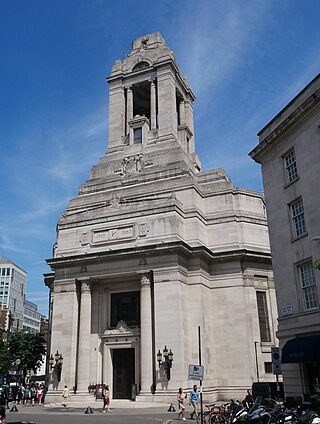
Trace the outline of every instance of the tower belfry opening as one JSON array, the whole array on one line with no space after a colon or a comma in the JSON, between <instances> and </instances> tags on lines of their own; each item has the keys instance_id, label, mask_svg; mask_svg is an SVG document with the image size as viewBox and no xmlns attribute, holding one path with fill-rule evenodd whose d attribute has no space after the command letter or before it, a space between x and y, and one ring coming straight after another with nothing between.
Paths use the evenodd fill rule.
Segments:
<instances>
[{"instance_id":1,"label":"tower belfry opening","mask_svg":"<svg viewBox=\"0 0 320 424\"><path fill-rule=\"evenodd\" d=\"M138 115L143 116L144 116L150 120L151 116L150 105L150 83L146 81L133 85L133 115L134 117Z\"/></svg>"}]
</instances>

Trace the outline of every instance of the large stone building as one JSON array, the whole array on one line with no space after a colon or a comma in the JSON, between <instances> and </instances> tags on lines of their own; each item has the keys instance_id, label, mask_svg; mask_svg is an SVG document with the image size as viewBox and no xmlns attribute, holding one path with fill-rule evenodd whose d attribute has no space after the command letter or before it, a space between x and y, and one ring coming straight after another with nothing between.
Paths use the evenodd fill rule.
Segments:
<instances>
[{"instance_id":1,"label":"large stone building","mask_svg":"<svg viewBox=\"0 0 320 424\"><path fill-rule=\"evenodd\" d=\"M310 395L320 393L320 311L319 307L320 291L320 273L319 269L320 249L320 203L319 199L320 161L320 74L312 81L259 132L259 144L250 154L253 159L262 165L262 170L268 218L279 315L279 327L277 335L282 349L283 376L286 395L302 395L305 400L310 400ZM317 260L318 270L314 265Z\"/></svg>"},{"instance_id":2,"label":"large stone building","mask_svg":"<svg viewBox=\"0 0 320 424\"><path fill-rule=\"evenodd\" d=\"M242 396L255 379L274 379L270 369L270 349L275 343L276 305L264 201L258 192L235 188L223 169L201 172L200 162L195 152L193 105L195 98L186 78L182 75L173 54L158 32L134 40L131 51L123 61L117 59L110 76L108 152L91 171L91 178L80 187L78 196L72 199L58 222L54 257L47 261L53 271L44 279L51 292L51 354L61 353L64 357L60 375L55 366L50 374L48 400L53 399L65 384L76 389L78 398L87 394L91 383L109 383L113 398L130 398L132 384L136 384L139 395L137 399L168 398L180 387L189 388L194 383L188 379L188 364L198 364L198 326L201 330L202 362L205 368L204 391L211 400ZM158 364L156 355L166 347L174 352L170 377L162 361Z\"/></svg>"}]
</instances>

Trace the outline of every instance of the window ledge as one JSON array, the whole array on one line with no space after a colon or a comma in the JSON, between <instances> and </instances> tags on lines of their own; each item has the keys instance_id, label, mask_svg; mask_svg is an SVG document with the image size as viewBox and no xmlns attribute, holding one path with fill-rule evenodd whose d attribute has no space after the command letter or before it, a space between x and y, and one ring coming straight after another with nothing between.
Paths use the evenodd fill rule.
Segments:
<instances>
[{"instance_id":1,"label":"window ledge","mask_svg":"<svg viewBox=\"0 0 320 424\"><path fill-rule=\"evenodd\" d=\"M286 183L283 187L283 189L285 189L290 186L296 182L300 179L300 176L297 177L293 180L289 182Z\"/></svg>"},{"instance_id":2,"label":"window ledge","mask_svg":"<svg viewBox=\"0 0 320 424\"><path fill-rule=\"evenodd\" d=\"M308 232L306 232L303 234L298 236L291 239L291 242L294 242L298 240L307 236L308 234Z\"/></svg>"}]
</instances>

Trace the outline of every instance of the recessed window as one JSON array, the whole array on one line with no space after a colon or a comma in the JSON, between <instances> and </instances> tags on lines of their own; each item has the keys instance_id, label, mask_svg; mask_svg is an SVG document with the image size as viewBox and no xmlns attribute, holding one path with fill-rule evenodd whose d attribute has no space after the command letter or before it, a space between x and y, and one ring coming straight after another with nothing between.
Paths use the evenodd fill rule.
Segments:
<instances>
[{"instance_id":1,"label":"recessed window","mask_svg":"<svg viewBox=\"0 0 320 424\"><path fill-rule=\"evenodd\" d=\"M297 237L306 233L305 219L304 216L304 209L302 200L301 198L293 202L290 206L291 214L293 226L294 237Z\"/></svg>"},{"instance_id":2,"label":"recessed window","mask_svg":"<svg viewBox=\"0 0 320 424\"><path fill-rule=\"evenodd\" d=\"M295 152L293 149L291 152L286 155L285 155L284 159L286 174L287 181L288 183L293 181L297 179L298 177L298 173L296 159Z\"/></svg>"},{"instance_id":3,"label":"recessed window","mask_svg":"<svg viewBox=\"0 0 320 424\"><path fill-rule=\"evenodd\" d=\"M140 292L128 292L126 293L117 293L111 295L111 327L116 327L119 321L125 321L128 326L135 326L140 324Z\"/></svg>"},{"instance_id":4,"label":"recessed window","mask_svg":"<svg viewBox=\"0 0 320 424\"><path fill-rule=\"evenodd\" d=\"M264 363L265 373L267 374L271 374L273 373L272 362L266 362Z\"/></svg>"},{"instance_id":5,"label":"recessed window","mask_svg":"<svg viewBox=\"0 0 320 424\"><path fill-rule=\"evenodd\" d=\"M145 62L146 61L142 61L140 62L134 66L133 70L131 71L135 71L147 68L150 66L149 63Z\"/></svg>"},{"instance_id":6,"label":"recessed window","mask_svg":"<svg viewBox=\"0 0 320 424\"><path fill-rule=\"evenodd\" d=\"M140 126L139 128L135 128L134 131L134 144L141 144L142 142L142 129Z\"/></svg>"},{"instance_id":7,"label":"recessed window","mask_svg":"<svg viewBox=\"0 0 320 424\"><path fill-rule=\"evenodd\" d=\"M313 264L311 261L301 265L298 267L299 271L303 297L304 306L305 310L313 309L318 307L318 301L316 285L315 283L313 269Z\"/></svg>"},{"instance_id":8,"label":"recessed window","mask_svg":"<svg viewBox=\"0 0 320 424\"><path fill-rule=\"evenodd\" d=\"M271 338L269 324L268 312L267 303L266 292L261 292L257 291L256 293L257 303L258 314L260 333L261 342L270 342Z\"/></svg>"}]
</instances>

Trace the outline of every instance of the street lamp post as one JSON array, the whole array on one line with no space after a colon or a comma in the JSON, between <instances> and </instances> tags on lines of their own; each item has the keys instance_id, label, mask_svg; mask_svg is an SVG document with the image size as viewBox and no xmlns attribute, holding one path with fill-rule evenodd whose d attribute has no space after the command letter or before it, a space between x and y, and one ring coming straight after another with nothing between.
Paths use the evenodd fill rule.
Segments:
<instances>
[{"instance_id":1,"label":"street lamp post","mask_svg":"<svg viewBox=\"0 0 320 424\"><path fill-rule=\"evenodd\" d=\"M49 359L49 363L51 367L51 370L54 369L57 375L57 379L59 383L61 380L61 373L63 362L63 358L62 354L58 352L58 349L53 357L53 355L52 352Z\"/></svg>"},{"instance_id":2,"label":"street lamp post","mask_svg":"<svg viewBox=\"0 0 320 424\"><path fill-rule=\"evenodd\" d=\"M20 372L19 368L21 363L21 359L18 358L18 360L17 358L15 362L16 366L16 378L18 383L20 383Z\"/></svg>"},{"instance_id":3,"label":"street lamp post","mask_svg":"<svg viewBox=\"0 0 320 424\"><path fill-rule=\"evenodd\" d=\"M159 348L157 355L157 360L159 364L159 368L160 368L162 364L166 370L167 376L167 380L169 381L171 377L170 372L170 370L172 366L173 358L173 354L170 348L169 352L165 344L164 350L163 348L163 352L162 354ZM163 354L163 359L162 357Z\"/></svg>"}]
</instances>

